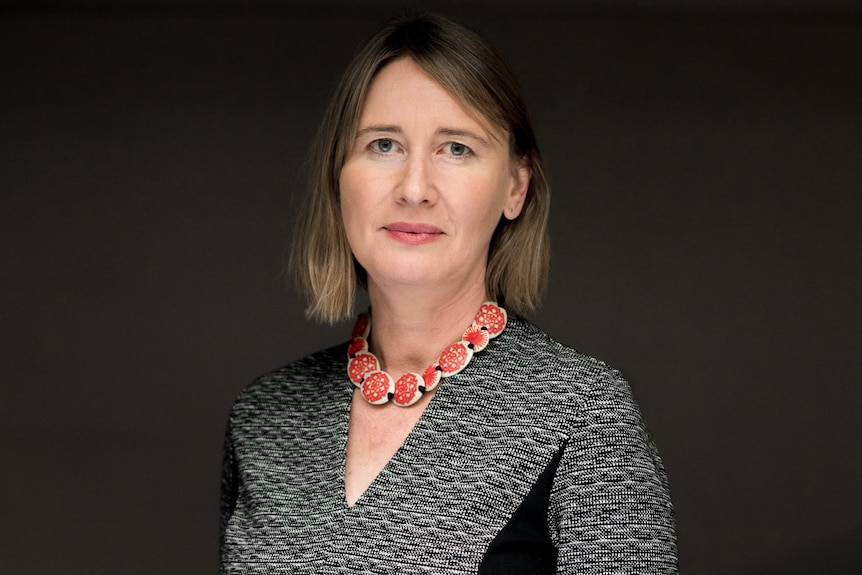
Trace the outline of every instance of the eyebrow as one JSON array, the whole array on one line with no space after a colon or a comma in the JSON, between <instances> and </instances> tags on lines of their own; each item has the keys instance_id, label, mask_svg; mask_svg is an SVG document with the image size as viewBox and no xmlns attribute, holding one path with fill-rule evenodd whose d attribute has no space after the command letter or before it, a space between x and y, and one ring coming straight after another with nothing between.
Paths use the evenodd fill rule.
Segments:
<instances>
[{"instance_id":1,"label":"eyebrow","mask_svg":"<svg viewBox=\"0 0 862 575\"><path fill-rule=\"evenodd\" d=\"M435 133L447 136L456 137L464 137L472 139L485 146L490 146L489 142L483 137L471 131L444 127L438 129ZM359 130L356 135L357 138L369 133L379 133L400 134L404 132L399 126L393 125L372 125Z\"/></svg>"},{"instance_id":2,"label":"eyebrow","mask_svg":"<svg viewBox=\"0 0 862 575\"><path fill-rule=\"evenodd\" d=\"M456 137L465 137L473 139L485 146L490 146L489 142L484 138L473 132L465 130L446 128L441 128L436 132L444 135Z\"/></svg>"},{"instance_id":3,"label":"eyebrow","mask_svg":"<svg viewBox=\"0 0 862 575\"><path fill-rule=\"evenodd\" d=\"M375 132L380 133L386 133L399 134L403 132L398 126L392 125L372 125L359 130L356 135L357 138L366 134Z\"/></svg>"}]
</instances>

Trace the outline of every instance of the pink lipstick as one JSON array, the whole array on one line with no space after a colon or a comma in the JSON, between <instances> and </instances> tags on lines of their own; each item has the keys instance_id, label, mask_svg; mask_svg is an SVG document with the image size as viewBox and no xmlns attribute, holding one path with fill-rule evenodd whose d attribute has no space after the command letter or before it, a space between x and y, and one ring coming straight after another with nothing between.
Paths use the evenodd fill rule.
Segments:
<instances>
[{"instance_id":1,"label":"pink lipstick","mask_svg":"<svg viewBox=\"0 0 862 575\"><path fill-rule=\"evenodd\" d=\"M386 231L392 238L404 243L412 245L419 245L429 243L435 241L441 237L443 233L441 229L431 224L402 222L395 222L385 226Z\"/></svg>"}]
</instances>

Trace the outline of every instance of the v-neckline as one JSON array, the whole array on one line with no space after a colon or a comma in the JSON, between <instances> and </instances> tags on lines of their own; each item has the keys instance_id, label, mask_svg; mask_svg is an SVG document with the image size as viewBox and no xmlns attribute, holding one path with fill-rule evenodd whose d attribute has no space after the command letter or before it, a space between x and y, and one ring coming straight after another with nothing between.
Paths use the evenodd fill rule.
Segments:
<instances>
[{"instance_id":1,"label":"v-neckline","mask_svg":"<svg viewBox=\"0 0 862 575\"><path fill-rule=\"evenodd\" d=\"M347 394L346 404L340 431L341 435L340 442L340 501L346 510L350 511L367 501L374 493L380 489L380 485L385 482L393 464L402 462L405 449L414 445L421 437L422 432L429 416L429 409L432 416L438 402L437 397L443 390L442 386L434 391L423 411L399 446L362 493L357 498L352 505L347 502L346 491L346 473L348 436L355 388L351 385L351 389ZM361 396L357 400L362 401Z\"/></svg>"}]
</instances>

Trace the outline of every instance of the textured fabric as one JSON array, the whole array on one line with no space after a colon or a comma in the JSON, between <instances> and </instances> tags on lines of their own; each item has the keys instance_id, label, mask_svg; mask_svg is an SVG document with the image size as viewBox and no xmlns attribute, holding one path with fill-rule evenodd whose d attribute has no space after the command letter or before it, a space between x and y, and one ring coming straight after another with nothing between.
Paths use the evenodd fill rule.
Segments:
<instances>
[{"instance_id":1,"label":"textured fabric","mask_svg":"<svg viewBox=\"0 0 862 575\"><path fill-rule=\"evenodd\" d=\"M237 398L228 423L222 491L222 573L315 574L379 573L476 574L492 541L501 533L555 457L559 458L547 498L547 532L556 551L558 574L634 574L677 573L673 517L663 467L627 385L618 373L602 363L556 343L530 323L510 317L509 327L460 373L444 380L405 442L354 506L345 504L343 476L350 401L353 388L346 376L346 344L314 354L256 380Z\"/></svg>"},{"instance_id":2,"label":"textured fabric","mask_svg":"<svg viewBox=\"0 0 862 575\"><path fill-rule=\"evenodd\" d=\"M501 531L497 534L484 555L478 571L478 575L547 575L556 573L557 551L551 539L547 510L553 483L565 446L562 446L543 471L529 493Z\"/></svg>"}]
</instances>

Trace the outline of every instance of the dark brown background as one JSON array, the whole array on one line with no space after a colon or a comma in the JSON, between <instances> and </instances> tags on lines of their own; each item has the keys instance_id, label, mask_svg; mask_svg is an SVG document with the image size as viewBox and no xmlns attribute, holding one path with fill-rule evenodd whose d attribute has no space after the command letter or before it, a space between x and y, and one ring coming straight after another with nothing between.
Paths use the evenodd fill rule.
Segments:
<instances>
[{"instance_id":1,"label":"dark brown background","mask_svg":"<svg viewBox=\"0 0 862 575\"><path fill-rule=\"evenodd\" d=\"M300 301L282 285L280 274L302 185L303 163L326 97L357 44L404 2L151 1L118 2L7 2L0 11L0 327L0 562L7 573L211 573L217 570L217 509L222 433L231 400L254 376L347 337L348 326L320 327L303 321ZM682 569L692 575L859 572L862 514L860 446L862 282L862 15L855 2L545 2L425 2L482 31L503 49L524 81L553 183L553 271L550 291L535 321L560 340L607 361L628 375L668 467L677 513Z\"/></svg>"}]
</instances>

